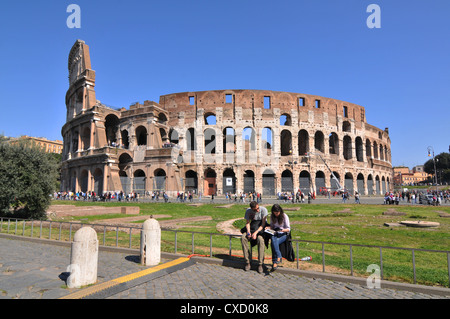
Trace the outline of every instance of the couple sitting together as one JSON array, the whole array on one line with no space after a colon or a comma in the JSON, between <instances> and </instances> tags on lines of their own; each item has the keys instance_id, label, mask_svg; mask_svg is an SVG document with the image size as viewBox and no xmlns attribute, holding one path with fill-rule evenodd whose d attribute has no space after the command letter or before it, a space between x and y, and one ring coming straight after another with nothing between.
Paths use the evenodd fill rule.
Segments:
<instances>
[{"instance_id":1,"label":"couple sitting together","mask_svg":"<svg viewBox=\"0 0 450 319\"><path fill-rule=\"evenodd\" d=\"M244 257L246 265L244 269L247 271L251 269L250 262L251 247L258 246L258 272L262 274L264 261L265 245L267 248L269 239L271 240L272 258L272 271L276 270L283 257L293 262L294 258L291 240L289 219L279 204L274 204L271 209L270 224L267 223L268 212L266 208L261 206L253 200L245 213L246 226L240 230L242 233L241 240Z\"/></svg>"}]
</instances>

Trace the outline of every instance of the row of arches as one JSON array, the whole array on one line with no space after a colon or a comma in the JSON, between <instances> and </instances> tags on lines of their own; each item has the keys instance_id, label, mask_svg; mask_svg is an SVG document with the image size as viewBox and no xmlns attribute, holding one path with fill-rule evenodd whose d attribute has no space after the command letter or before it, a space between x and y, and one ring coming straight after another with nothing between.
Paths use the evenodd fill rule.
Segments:
<instances>
[{"instance_id":1,"label":"row of arches","mask_svg":"<svg viewBox=\"0 0 450 319\"><path fill-rule=\"evenodd\" d=\"M336 132L331 132L326 136L321 130L315 131L312 136L307 130L303 129L297 132L296 137L291 130L281 130L279 141L279 151L281 156L287 156L294 155L303 156L310 151L315 150L325 154L327 153L341 156L346 160L354 159L360 162L364 162L364 153L367 158L373 158L390 162L391 160L390 149L386 146L366 138L364 142L362 137L357 136L353 139L350 135L343 135L342 140ZM259 138L255 129L251 127L245 127L238 133L233 127L226 127L221 131L222 139L222 153L234 153L237 148L238 136L241 135L244 152L253 151L257 150L257 140L264 150L273 150L274 146L274 133L272 128L268 127L262 128ZM203 146L205 154L216 154L219 141L217 132L215 128L207 128L202 132L204 137ZM196 130L192 127L184 131L186 143L185 147L187 151L195 151L199 149ZM175 129L169 130L169 138L171 143L178 144L180 137L179 132Z\"/></svg>"},{"instance_id":2,"label":"row of arches","mask_svg":"<svg viewBox=\"0 0 450 319\"><path fill-rule=\"evenodd\" d=\"M121 130L120 124L120 120L115 114L111 114L105 117L105 124L106 138L109 145L119 145L128 150L132 146L141 146L149 144L148 135L149 133L147 127L143 125L139 125L132 129L125 128ZM164 113L160 113L157 118L157 122L161 124L167 124L167 118ZM167 140L167 131L162 127L160 127L159 130L162 140ZM120 136L118 133L120 130Z\"/></svg>"},{"instance_id":3,"label":"row of arches","mask_svg":"<svg viewBox=\"0 0 450 319\"><path fill-rule=\"evenodd\" d=\"M279 192L296 192L298 189L305 193L312 192L318 193L320 189L326 188L331 192L338 191L339 187L332 175L327 176L323 171L318 171L311 175L309 171L303 170L294 179L294 174L288 169L278 174L269 169L264 171L258 178L253 170L245 170L240 182L233 169L228 168L223 171L221 178L222 182L220 186L216 184L218 176L213 168L208 168L204 174L208 187L204 188L205 194L222 193L235 193L239 191L246 193L251 192L260 192L264 195L272 196ZM343 177L337 172L332 172L342 187L351 194L357 192L363 195L368 195L383 194L390 189L390 178L384 176L369 174L365 177L361 172L355 176L349 172L345 173ZM186 182L192 188L193 185L198 186L198 177L197 172L190 170L185 173ZM238 189L239 183L241 187Z\"/></svg>"},{"instance_id":4,"label":"row of arches","mask_svg":"<svg viewBox=\"0 0 450 319\"><path fill-rule=\"evenodd\" d=\"M88 169L81 169L78 175L76 171L72 172L71 176L70 185L70 189L74 191L80 191L86 193L92 191L98 194L102 194L104 189L104 174L103 169L99 168L92 169L94 170Z\"/></svg>"},{"instance_id":5,"label":"row of arches","mask_svg":"<svg viewBox=\"0 0 450 319\"><path fill-rule=\"evenodd\" d=\"M322 188L326 188L332 193L339 188L335 180L329 175L322 171L317 171L312 174L306 170L301 171L298 176L294 176L293 172L287 169L278 174L268 168L258 177L253 170L245 170L242 176L238 176L232 168L227 168L219 174L212 168L207 168L200 177L196 170L187 170L181 180L181 190L197 193L201 192L206 195L242 192L259 192L266 196L273 196L280 192L287 192L291 193L300 190L304 193L312 192L319 193ZM151 172L149 177L142 169L137 169L129 176L125 170L121 169L119 173L121 188L125 193L134 192L144 195L148 191L169 191L166 184L167 174L165 170L160 167ZM369 174L365 177L363 173L354 174L347 172L342 176L337 172L333 172L339 183L351 194L358 192L362 195L378 195L383 194L390 189L390 178L384 176ZM84 192L93 191L101 195L104 190L104 174L102 169L97 168L92 171L87 169L82 169L79 174L73 172L71 178L71 189Z\"/></svg>"},{"instance_id":6,"label":"row of arches","mask_svg":"<svg viewBox=\"0 0 450 319\"><path fill-rule=\"evenodd\" d=\"M246 127L238 132L232 127L225 127L220 134L222 138L221 153L235 153L240 142L245 153L257 150L257 142L269 154L274 151L276 138L279 155L284 156L298 155L302 156L311 151L318 151L324 154L336 155L341 157L345 160L355 160L361 162L365 161L364 155L368 158L372 158L391 162L390 148L378 141L367 138L363 142L363 138L359 136L353 137L345 133L350 131L350 125L348 121L344 121L342 133L330 132L325 134L322 130L310 131L304 129L294 132L290 128L281 130L279 137L275 137L273 129L269 127L262 128L259 135L253 127ZM120 130L120 121L116 115L111 114L105 117L105 128L108 145L114 145L121 146L127 149L134 145L140 146L148 144L148 129L143 125L136 126L131 133L129 128ZM87 150L93 147L91 125L72 130L72 137L64 140L73 142L66 146L73 152ZM207 127L202 133L204 138L202 148L206 154L214 154L219 153L218 142L219 133L216 128ZM185 143L184 147L188 151L195 151L199 149L196 130L191 127L184 131ZM168 135L165 128L159 127L162 143L169 142L179 144L180 135L177 129L171 128ZM282 114L284 126L289 126L291 121L289 114ZM166 123L167 119L162 112L159 116L161 123ZM209 118L214 115L207 115L208 123L216 123Z\"/></svg>"},{"instance_id":7,"label":"row of arches","mask_svg":"<svg viewBox=\"0 0 450 319\"><path fill-rule=\"evenodd\" d=\"M91 131L90 127L84 127L79 135L79 130L75 130L72 134L72 153L80 150L83 151L87 150L92 147L91 142ZM117 131L113 130L110 126L106 126L107 142L109 146L116 145L120 145L127 149L130 147L130 135L128 129L121 130L120 135L120 141L118 140ZM139 126L134 129L135 143L137 146L148 145L148 131L146 127L142 125ZM159 128L162 138L166 139L167 134L165 128ZM79 146L79 140L82 143Z\"/></svg>"},{"instance_id":8,"label":"row of arches","mask_svg":"<svg viewBox=\"0 0 450 319\"><path fill-rule=\"evenodd\" d=\"M162 191L166 191L166 186L167 174L164 169L158 168L153 171L153 175L149 177L151 177L151 183L142 169L138 169L133 172L130 177L124 170L120 170L119 174L121 185L122 190L126 193L130 193L132 191L144 195L146 191L150 190L164 192Z\"/></svg>"},{"instance_id":9,"label":"row of arches","mask_svg":"<svg viewBox=\"0 0 450 319\"><path fill-rule=\"evenodd\" d=\"M148 134L149 136L148 128L144 125L139 125L134 128L121 128L119 119L115 114L110 114L105 117L105 128L106 142L108 146L120 146L126 149L135 146L149 145ZM77 127L74 127L64 134L65 153L74 153L78 151L85 151L94 147L103 147L106 145L93 145L95 131L93 131L96 126L91 123L88 123ZM163 143L168 140L167 130L163 127L159 127L159 132ZM166 125L168 120L164 113L160 113L157 118L157 123Z\"/></svg>"},{"instance_id":10,"label":"row of arches","mask_svg":"<svg viewBox=\"0 0 450 319\"><path fill-rule=\"evenodd\" d=\"M274 124L278 124L281 126L293 126L293 121L291 115L287 113L282 113L278 119L278 123L274 123ZM216 115L214 112L206 112L203 117L205 126L206 125L215 125L217 124L217 120ZM340 127L342 132L351 132L352 130L352 126L350 121L346 120L344 122L343 120L341 127ZM381 140L382 136L381 133L379 133L379 137Z\"/></svg>"},{"instance_id":11,"label":"row of arches","mask_svg":"<svg viewBox=\"0 0 450 319\"><path fill-rule=\"evenodd\" d=\"M242 176L238 176L232 168L227 168L219 174L212 168L208 168L203 173L201 177L196 170L187 170L181 178L181 191L196 193L201 192L206 195L245 192L259 192L266 196L273 196L280 192L287 192L291 193L300 190L304 193L312 192L319 193L322 188L326 188L332 193L340 188L332 176L322 171L318 171L313 174L305 170L301 171L297 177L289 169L277 174L271 170L266 170L258 177L253 170L245 170ZM390 189L390 178L384 176L369 174L365 177L361 172L355 176L349 171L342 176L337 172L333 172L339 183L351 194L358 192L363 195L370 195L383 194ZM167 174L163 169L159 168L153 171L148 177L142 169L136 169L130 177L122 169L119 174L123 191L128 192L133 191L142 194L148 191L169 191L166 187Z\"/></svg>"}]
</instances>

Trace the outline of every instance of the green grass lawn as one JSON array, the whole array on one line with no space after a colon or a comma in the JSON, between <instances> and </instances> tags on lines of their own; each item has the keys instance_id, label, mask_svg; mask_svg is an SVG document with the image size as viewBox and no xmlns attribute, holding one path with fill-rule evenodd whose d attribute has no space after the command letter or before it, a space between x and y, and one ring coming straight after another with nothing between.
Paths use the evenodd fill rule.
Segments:
<instances>
[{"instance_id":1,"label":"green grass lawn","mask_svg":"<svg viewBox=\"0 0 450 319\"><path fill-rule=\"evenodd\" d=\"M298 204L285 207L300 207L299 211L285 211L290 219L293 239L342 243L440 250L450 250L450 218L439 217L438 211L450 213L450 207L436 207L420 205L408 206L373 205L339 204ZM178 203L125 203L57 202L59 204L63 203L88 206L94 205L111 206L127 205L140 207L140 214L144 215L142 223L148 215L168 215L172 217L166 219L174 219L198 216L212 216L212 221L197 222L186 226L182 229L212 233L218 233L215 225L219 222L242 217L242 221L235 222L235 226L239 228L244 225L243 216L248 205L237 204L227 208L215 208L221 204L206 204L196 207ZM439 222L440 226L436 228L386 227L384 223L398 222L404 220L419 221L417 220ZM113 218L126 217L127 215L116 214L112 215L82 216L75 219L91 222ZM405 212L406 216L387 216L382 213L393 207L399 212ZM333 213L347 208L351 210L352 214L336 214ZM271 205L266 206L270 213ZM194 226L203 226L200 230Z\"/></svg>"}]
</instances>

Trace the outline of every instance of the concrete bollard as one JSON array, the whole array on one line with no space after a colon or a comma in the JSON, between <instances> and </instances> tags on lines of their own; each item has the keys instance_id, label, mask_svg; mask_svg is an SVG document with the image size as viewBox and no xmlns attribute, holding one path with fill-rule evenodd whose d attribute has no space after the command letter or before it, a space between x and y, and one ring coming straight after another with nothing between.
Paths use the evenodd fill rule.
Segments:
<instances>
[{"instance_id":1,"label":"concrete bollard","mask_svg":"<svg viewBox=\"0 0 450 319\"><path fill-rule=\"evenodd\" d=\"M67 279L67 286L70 288L80 288L80 287L95 283L97 280L98 256L98 240L96 231L90 227L83 227L75 233L71 248L71 256L69 269L70 275Z\"/></svg>"},{"instance_id":2,"label":"concrete bollard","mask_svg":"<svg viewBox=\"0 0 450 319\"><path fill-rule=\"evenodd\" d=\"M158 221L152 218L145 220L141 233L141 240L140 251L141 263L142 265L151 266L159 264L161 259L161 229Z\"/></svg>"}]
</instances>

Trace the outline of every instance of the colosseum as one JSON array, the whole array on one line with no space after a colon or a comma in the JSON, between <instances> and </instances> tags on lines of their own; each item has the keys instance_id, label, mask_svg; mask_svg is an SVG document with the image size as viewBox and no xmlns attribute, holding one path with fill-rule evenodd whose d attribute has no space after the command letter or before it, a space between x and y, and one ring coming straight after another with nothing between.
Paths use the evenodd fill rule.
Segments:
<instances>
[{"instance_id":1,"label":"colosseum","mask_svg":"<svg viewBox=\"0 0 450 319\"><path fill-rule=\"evenodd\" d=\"M95 90L95 72L91 66L89 48L84 41L77 40L69 53L69 88L66 95L67 119L62 131L64 143L61 182L61 191L86 192L93 191L99 194L118 191L135 192L142 195L157 191L173 196L180 192L208 195L235 194L257 192L267 197L282 192L309 192L318 193L325 189L333 191L345 189L351 194L358 192L364 195L382 194L391 188L392 172L389 131L367 124L364 107L335 99L306 94L258 90L219 90L177 93L160 96L159 102L147 101L136 103L127 108L114 108L97 101Z\"/></svg>"}]
</instances>

